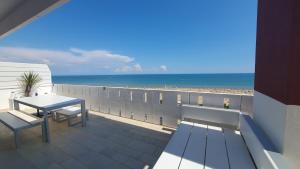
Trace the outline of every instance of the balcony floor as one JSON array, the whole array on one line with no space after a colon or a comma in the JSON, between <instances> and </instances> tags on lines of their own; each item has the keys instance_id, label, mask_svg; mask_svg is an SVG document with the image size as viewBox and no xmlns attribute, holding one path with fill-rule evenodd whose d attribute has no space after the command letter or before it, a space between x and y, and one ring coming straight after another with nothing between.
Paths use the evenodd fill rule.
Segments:
<instances>
[{"instance_id":1,"label":"balcony floor","mask_svg":"<svg viewBox=\"0 0 300 169\"><path fill-rule=\"evenodd\" d=\"M20 135L21 141L21 145L19 149L14 149L13 134L8 128L0 124L0 168L7 169L72 169L100 169L104 168L115 169L127 169L132 168L136 169L145 168L151 168L159 157L171 137L171 132L164 130L159 126L122 118L96 113L91 113L90 119L87 123L87 127L83 128L79 125L72 127L67 127L67 122L57 123L49 119L50 124L51 144L42 143L41 127L36 127L31 129L23 130Z\"/></svg>"}]
</instances>

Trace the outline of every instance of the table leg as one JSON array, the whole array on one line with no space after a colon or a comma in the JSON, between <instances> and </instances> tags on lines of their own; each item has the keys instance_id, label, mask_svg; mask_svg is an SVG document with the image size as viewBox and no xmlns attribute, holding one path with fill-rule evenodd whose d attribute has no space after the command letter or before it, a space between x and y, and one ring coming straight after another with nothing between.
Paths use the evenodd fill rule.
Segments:
<instances>
[{"instance_id":1,"label":"table leg","mask_svg":"<svg viewBox=\"0 0 300 169\"><path fill-rule=\"evenodd\" d=\"M14 134L15 147L18 148L20 144L19 131L15 131Z\"/></svg>"},{"instance_id":2,"label":"table leg","mask_svg":"<svg viewBox=\"0 0 300 169\"><path fill-rule=\"evenodd\" d=\"M81 103L81 113L82 127L85 127L86 125L86 111L85 104L85 100L82 100Z\"/></svg>"},{"instance_id":3,"label":"table leg","mask_svg":"<svg viewBox=\"0 0 300 169\"><path fill-rule=\"evenodd\" d=\"M47 111L43 111L43 119L44 119L42 127L42 135L43 141L49 143L50 141L50 134L49 130L48 117L48 113Z\"/></svg>"},{"instance_id":4,"label":"table leg","mask_svg":"<svg viewBox=\"0 0 300 169\"><path fill-rule=\"evenodd\" d=\"M38 108L37 111L37 116L40 117L40 112Z\"/></svg>"},{"instance_id":5,"label":"table leg","mask_svg":"<svg viewBox=\"0 0 300 169\"><path fill-rule=\"evenodd\" d=\"M20 108L19 107L19 103L16 101L14 101L14 110L19 110Z\"/></svg>"}]
</instances>

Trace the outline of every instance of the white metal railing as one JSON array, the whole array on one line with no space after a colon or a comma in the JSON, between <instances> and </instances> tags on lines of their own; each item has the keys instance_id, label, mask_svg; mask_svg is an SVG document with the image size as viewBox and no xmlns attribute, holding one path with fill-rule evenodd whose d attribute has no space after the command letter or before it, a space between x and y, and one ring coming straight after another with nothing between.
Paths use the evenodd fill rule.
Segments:
<instances>
[{"instance_id":1,"label":"white metal railing","mask_svg":"<svg viewBox=\"0 0 300 169\"><path fill-rule=\"evenodd\" d=\"M252 113L252 101L253 97L248 95L223 94L190 92L185 91L169 90L140 89L136 88L109 87L101 86L74 85L63 84L53 84L53 93L66 96L81 98L86 100L86 107L93 111L101 112L147 122L157 124L161 124L170 127L176 127L177 123L182 117L182 104L186 104L219 108L224 108L225 104L229 106L229 109L239 110L243 112ZM201 104L198 102L201 97Z\"/></svg>"}]
</instances>

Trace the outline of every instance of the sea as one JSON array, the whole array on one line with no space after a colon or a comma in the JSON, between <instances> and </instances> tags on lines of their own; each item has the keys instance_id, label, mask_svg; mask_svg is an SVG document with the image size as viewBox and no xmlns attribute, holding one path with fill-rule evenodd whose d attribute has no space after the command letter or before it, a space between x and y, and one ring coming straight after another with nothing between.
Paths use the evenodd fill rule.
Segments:
<instances>
[{"instance_id":1,"label":"sea","mask_svg":"<svg viewBox=\"0 0 300 169\"><path fill-rule=\"evenodd\" d=\"M101 86L122 87L127 87L150 88L162 88L166 87L175 88L219 88L242 89L254 89L254 73L227 73L225 74L146 74L124 75L75 75L53 76L52 79L53 83L58 84L66 84L89 85Z\"/></svg>"}]
</instances>

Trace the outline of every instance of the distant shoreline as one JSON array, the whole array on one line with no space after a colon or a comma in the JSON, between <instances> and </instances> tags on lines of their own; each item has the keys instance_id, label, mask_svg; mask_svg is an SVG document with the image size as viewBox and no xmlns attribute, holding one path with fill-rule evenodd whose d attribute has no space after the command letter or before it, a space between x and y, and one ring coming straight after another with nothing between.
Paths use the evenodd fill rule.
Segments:
<instances>
[{"instance_id":1,"label":"distant shoreline","mask_svg":"<svg viewBox=\"0 0 300 169\"><path fill-rule=\"evenodd\" d=\"M83 75L75 74L53 74L54 77L63 77L74 76L72 77L81 76L133 76L156 75L174 75L222 75L239 74L253 74L254 76L254 73L153 73L145 74L141 73L138 73L134 74L93 74L81 74Z\"/></svg>"},{"instance_id":2,"label":"distant shoreline","mask_svg":"<svg viewBox=\"0 0 300 169\"><path fill-rule=\"evenodd\" d=\"M168 88L142 88L145 89L168 90L175 90L182 91L193 92L208 93L212 93L229 94L234 94L245 95L249 95L253 96L254 92L254 90L252 89L240 89L222 88L189 88L170 88L166 87Z\"/></svg>"},{"instance_id":3,"label":"distant shoreline","mask_svg":"<svg viewBox=\"0 0 300 169\"><path fill-rule=\"evenodd\" d=\"M179 88L182 90L186 90L186 89L195 91L218 91L238 93L248 93L252 91L254 84L254 74L238 73L233 74L159 74L137 75L88 75L66 76L53 76L52 79L53 83L62 84L88 85L97 86L105 86L112 87L121 86L135 88L162 88L160 89L169 88L174 89Z\"/></svg>"},{"instance_id":4,"label":"distant shoreline","mask_svg":"<svg viewBox=\"0 0 300 169\"><path fill-rule=\"evenodd\" d=\"M64 84L67 85L75 85L94 86L106 87L117 88L127 88L132 89L151 90L155 90L172 91L176 91L191 92L208 93L227 94L246 95L248 95L253 96L254 92L254 90L252 89L240 89L222 88L201 88L203 87L196 88L192 88L168 87L138 87L120 86L114 86L96 85L78 84Z\"/></svg>"}]
</instances>

